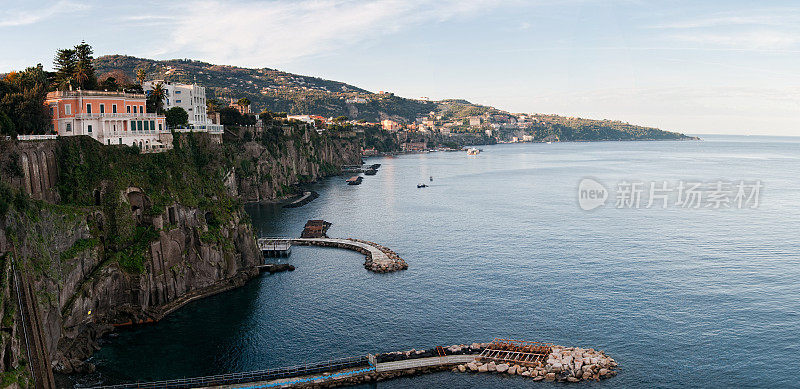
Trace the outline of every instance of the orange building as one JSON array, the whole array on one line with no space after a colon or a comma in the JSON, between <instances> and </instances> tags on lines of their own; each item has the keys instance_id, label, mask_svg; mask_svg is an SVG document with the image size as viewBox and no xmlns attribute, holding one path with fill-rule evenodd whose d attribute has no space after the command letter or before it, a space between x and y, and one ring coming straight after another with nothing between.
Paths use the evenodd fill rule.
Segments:
<instances>
[{"instance_id":1,"label":"orange building","mask_svg":"<svg viewBox=\"0 0 800 389\"><path fill-rule=\"evenodd\" d=\"M60 136L73 136L84 135L89 136L104 144L139 146L142 151L160 151L171 147L172 134L166 127L165 117L146 112L146 96L142 94L98 91L79 91L57 91L48 93L45 103L49 108L52 116L52 129Z\"/></svg>"}]
</instances>

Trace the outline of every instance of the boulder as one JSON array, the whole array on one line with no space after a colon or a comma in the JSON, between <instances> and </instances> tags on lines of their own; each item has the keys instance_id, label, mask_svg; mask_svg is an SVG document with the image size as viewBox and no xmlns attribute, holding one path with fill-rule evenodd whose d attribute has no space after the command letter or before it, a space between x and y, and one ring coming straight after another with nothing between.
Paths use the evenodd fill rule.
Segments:
<instances>
[{"instance_id":1,"label":"boulder","mask_svg":"<svg viewBox=\"0 0 800 389\"><path fill-rule=\"evenodd\" d=\"M520 374L523 376L529 377L531 376L531 372L527 371L525 371Z\"/></svg>"},{"instance_id":2,"label":"boulder","mask_svg":"<svg viewBox=\"0 0 800 389\"><path fill-rule=\"evenodd\" d=\"M538 376L533 378L533 381L540 381L545 379L545 377L543 376Z\"/></svg>"},{"instance_id":3,"label":"boulder","mask_svg":"<svg viewBox=\"0 0 800 389\"><path fill-rule=\"evenodd\" d=\"M496 365L496 371L499 373L504 373L508 371L510 367L508 364L498 364L500 365Z\"/></svg>"},{"instance_id":4,"label":"boulder","mask_svg":"<svg viewBox=\"0 0 800 389\"><path fill-rule=\"evenodd\" d=\"M480 372L488 372L488 365L486 364L484 364L479 366L477 371Z\"/></svg>"},{"instance_id":5,"label":"boulder","mask_svg":"<svg viewBox=\"0 0 800 389\"><path fill-rule=\"evenodd\" d=\"M590 371L584 371L582 375L582 379L587 380L592 378L592 372Z\"/></svg>"},{"instance_id":6,"label":"boulder","mask_svg":"<svg viewBox=\"0 0 800 389\"><path fill-rule=\"evenodd\" d=\"M514 366L509 367L508 372L508 374L512 374L513 375L517 374L518 366L516 365L512 365Z\"/></svg>"},{"instance_id":7,"label":"boulder","mask_svg":"<svg viewBox=\"0 0 800 389\"><path fill-rule=\"evenodd\" d=\"M554 372L558 373L559 372L562 370L563 366L561 363L557 362L553 364L552 367L551 371Z\"/></svg>"},{"instance_id":8,"label":"boulder","mask_svg":"<svg viewBox=\"0 0 800 389\"><path fill-rule=\"evenodd\" d=\"M488 371L490 372L494 372L496 371L496 367L497 365L492 361L487 364Z\"/></svg>"},{"instance_id":9,"label":"boulder","mask_svg":"<svg viewBox=\"0 0 800 389\"><path fill-rule=\"evenodd\" d=\"M464 371L465 373L466 369L465 365L458 365L457 370L458 368L458 371L463 373Z\"/></svg>"},{"instance_id":10,"label":"boulder","mask_svg":"<svg viewBox=\"0 0 800 389\"><path fill-rule=\"evenodd\" d=\"M544 378L548 381L554 381L556 378L556 374L554 373L547 373Z\"/></svg>"},{"instance_id":11,"label":"boulder","mask_svg":"<svg viewBox=\"0 0 800 389\"><path fill-rule=\"evenodd\" d=\"M567 378L567 381L570 382L578 382L581 380L575 377L571 376Z\"/></svg>"},{"instance_id":12,"label":"boulder","mask_svg":"<svg viewBox=\"0 0 800 389\"><path fill-rule=\"evenodd\" d=\"M470 362L466 364L466 368L467 368L471 371L478 371L478 365L474 362Z\"/></svg>"},{"instance_id":13,"label":"boulder","mask_svg":"<svg viewBox=\"0 0 800 389\"><path fill-rule=\"evenodd\" d=\"M599 371L599 375L602 376L606 376L609 372L609 370L605 368L601 368Z\"/></svg>"}]
</instances>

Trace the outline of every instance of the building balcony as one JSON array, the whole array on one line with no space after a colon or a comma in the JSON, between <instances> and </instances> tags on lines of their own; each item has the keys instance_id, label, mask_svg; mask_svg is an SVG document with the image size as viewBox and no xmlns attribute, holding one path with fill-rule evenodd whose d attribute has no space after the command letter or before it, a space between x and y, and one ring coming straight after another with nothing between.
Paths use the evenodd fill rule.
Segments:
<instances>
[{"instance_id":1,"label":"building balcony","mask_svg":"<svg viewBox=\"0 0 800 389\"><path fill-rule=\"evenodd\" d=\"M120 92L98 91L77 90L75 91L55 91L47 93L47 99L62 98L68 98L86 96L115 97L120 97L132 99L146 99L146 94L130 93Z\"/></svg>"},{"instance_id":2,"label":"building balcony","mask_svg":"<svg viewBox=\"0 0 800 389\"><path fill-rule=\"evenodd\" d=\"M74 115L76 119L107 119L128 120L147 119L162 118L165 116L160 116L155 113L79 113Z\"/></svg>"}]
</instances>

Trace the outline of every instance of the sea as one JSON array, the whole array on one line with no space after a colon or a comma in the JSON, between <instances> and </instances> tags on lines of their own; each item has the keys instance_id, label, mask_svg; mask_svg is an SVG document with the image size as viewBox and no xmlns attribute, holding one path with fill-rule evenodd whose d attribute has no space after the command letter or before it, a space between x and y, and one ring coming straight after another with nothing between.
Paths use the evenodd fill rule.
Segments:
<instances>
[{"instance_id":1,"label":"sea","mask_svg":"<svg viewBox=\"0 0 800 389\"><path fill-rule=\"evenodd\" d=\"M332 223L328 236L371 240L395 250L409 265L408 270L383 275L366 271L362 254L331 248L294 246L290 257L266 261L291 263L296 271L262 275L238 289L191 303L156 324L123 330L103 340L103 348L91 358L105 384L189 377L266 369L351 356L487 341L499 337L599 349L614 358L622 367L617 377L579 385L592 388L761 387L799 387L800 333L800 137L708 136L699 141L529 143L482 146L477 157L461 152L437 152L368 158L366 164L381 163L376 176L365 176L362 185L345 185L346 176L329 177L311 186L321 196L299 209L257 204L245 206L259 236L298 237L308 219L323 219ZM363 388L522 388L559 386L520 377L443 372L380 382Z\"/></svg>"}]
</instances>

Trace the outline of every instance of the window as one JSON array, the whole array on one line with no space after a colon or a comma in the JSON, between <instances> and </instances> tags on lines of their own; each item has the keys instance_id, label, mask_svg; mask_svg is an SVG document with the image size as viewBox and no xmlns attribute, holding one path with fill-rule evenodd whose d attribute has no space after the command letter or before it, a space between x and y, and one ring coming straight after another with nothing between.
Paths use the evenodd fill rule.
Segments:
<instances>
[{"instance_id":1,"label":"window","mask_svg":"<svg viewBox=\"0 0 800 389\"><path fill-rule=\"evenodd\" d=\"M139 109L140 113L145 113L145 111L144 106L140 106Z\"/></svg>"},{"instance_id":2,"label":"window","mask_svg":"<svg viewBox=\"0 0 800 389\"><path fill-rule=\"evenodd\" d=\"M180 90L176 90L175 93L176 94L181 94L181 91Z\"/></svg>"},{"instance_id":3,"label":"window","mask_svg":"<svg viewBox=\"0 0 800 389\"><path fill-rule=\"evenodd\" d=\"M65 115L71 115L71 104L66 104L64 105Z\"/></svg>"},{"instance_id":4,"label":"window","mask_svg":"<svg viewBox=\"0 0 800 389\"><path fill-rule=\"evenodd\" d=\"M72 130L72 128L71 123L66 123L66 132L71 132Z\"/></svg>"},{"instance_id":5,"label":"window","mask_svg":"<svg viewBox=\"0 0 800 389\"><path fill-rule=\"evenodd\" d=\"M176 104L180 104L182 101L183 100L176 100Z\"/></svg>"},{"instance_id":6,"label":"window","mask_svg":"<svg viewBox=\"0 0 800 389\"><path fill-rule=\"evenodd\" d=\"M88 133L92 133L92 125L87 125L87 131Z\"/></svg>"},{"instance_id":7,"label":"window","mask_svg":"<svg viewBox=\"0 0 800 389\"><path fill-rule=\"evenodd\" d=\"M137 108L135 105L133 108L133 113L136 114L137 112Z\"/></svg>"},{"instance_id":8,"label":"window","mask_svg":"<svg viewBox=\"0 0 800 389\"><path fill-rule=\"evenodd\" d=\"M91 104L87 104L86 107L86 112L87 114L91 114L92 112L92 108Z\"/></svg>"},{"instance_id":9,"label":"window","mask_svg":"<svg viewBox=\"0 0 800 389\"><path fill-rule=\"evenodd\" d=\"M162 131L162 123L159 123L158 126L158 130L161 131Z\"/></svg>"},{"instance_id":10,"label":"window","mask_svg":"<svg viewBox=\"0 0 800 389\"><path fill-rule=\"evenodd\" d=\"M99 107L101 115L102 114L106 113L105 112L105 106L104 104L100 104Z\"/></svg>"},{"instance_id":11,"label":"window","mask_svg":"<svg viewBox=\"0 0 800 389\"><path fill-rule=\"evenodd\" d=\"M107 139L107 145L110 145L110 139Z\"/></svg>"},{"instance_id":12,"label":"window","mask_svg":"<svg viewBox=\"0 0 800 389\"><path fill-rule=\"evenodd\" d=\"M131 106L127 106L127 113L131 113Z\"/></svg>"},{"instance_id":13,"label":"window","mask_svg":"<svg viewBox=\"0 0 800 389\"><path fill-rule=\"evenodd\" d=\"M137 127L138 131L143 131L143 126L142 121L137 121Z\"/></svg>"},{"instance_id":14,"label":"window","mask_svg":"<svg viewBox=\"0 0 800 389\"><path fill-rule=\"evenodd\" d=\"M116 114L117 112L117 106L118 105L114 104L112 106L112 113Z\"/></svg>"},{"instance_id":15,"label":"window","mask_svg":"<svg viewBox=\"0 0 800 389\"><path fill-rule=\"evenodd\" d=\"M50 112L51 118L54 114L54 110L52 106L51 106L49 110Z\"/></svg>"},{"instance_id":16,"label":"window","mask_svg":"<svg viewBox=\"0 0 800 389\"><path fill-rule=\"evenodd\" d=\"M119 144L122 145L122 138L119 138Z\"/></svg>"},{"instance_id":17,"label":"window","mask_svg":"<svg viewBox=\"0 0 800 389\"><path fill-rule=\"evenodd\" d=\"M155 125L155 121L151 120L150 123L150 127L152 131L155 131L156 126Z\"/></svg>"},{"instance_id":18,"label":"window","mask_svg":"<svg viewBox=\"0 0 800 389\"><path fill-rule=\"evenodd\" d=\"M135 131L136 130L135 121L131 121L130 123L130 127L131 131Z\"/></svg>"},{"instance_id":19,"label":"window","mask_svg":"<svg viewBox=\"0 0 800 389\"><path fill-rule=\"evenodd\" d=\"M148 121L144 121L144 131L149 131L149 123Z\"/></svg>"}]
</instances>

